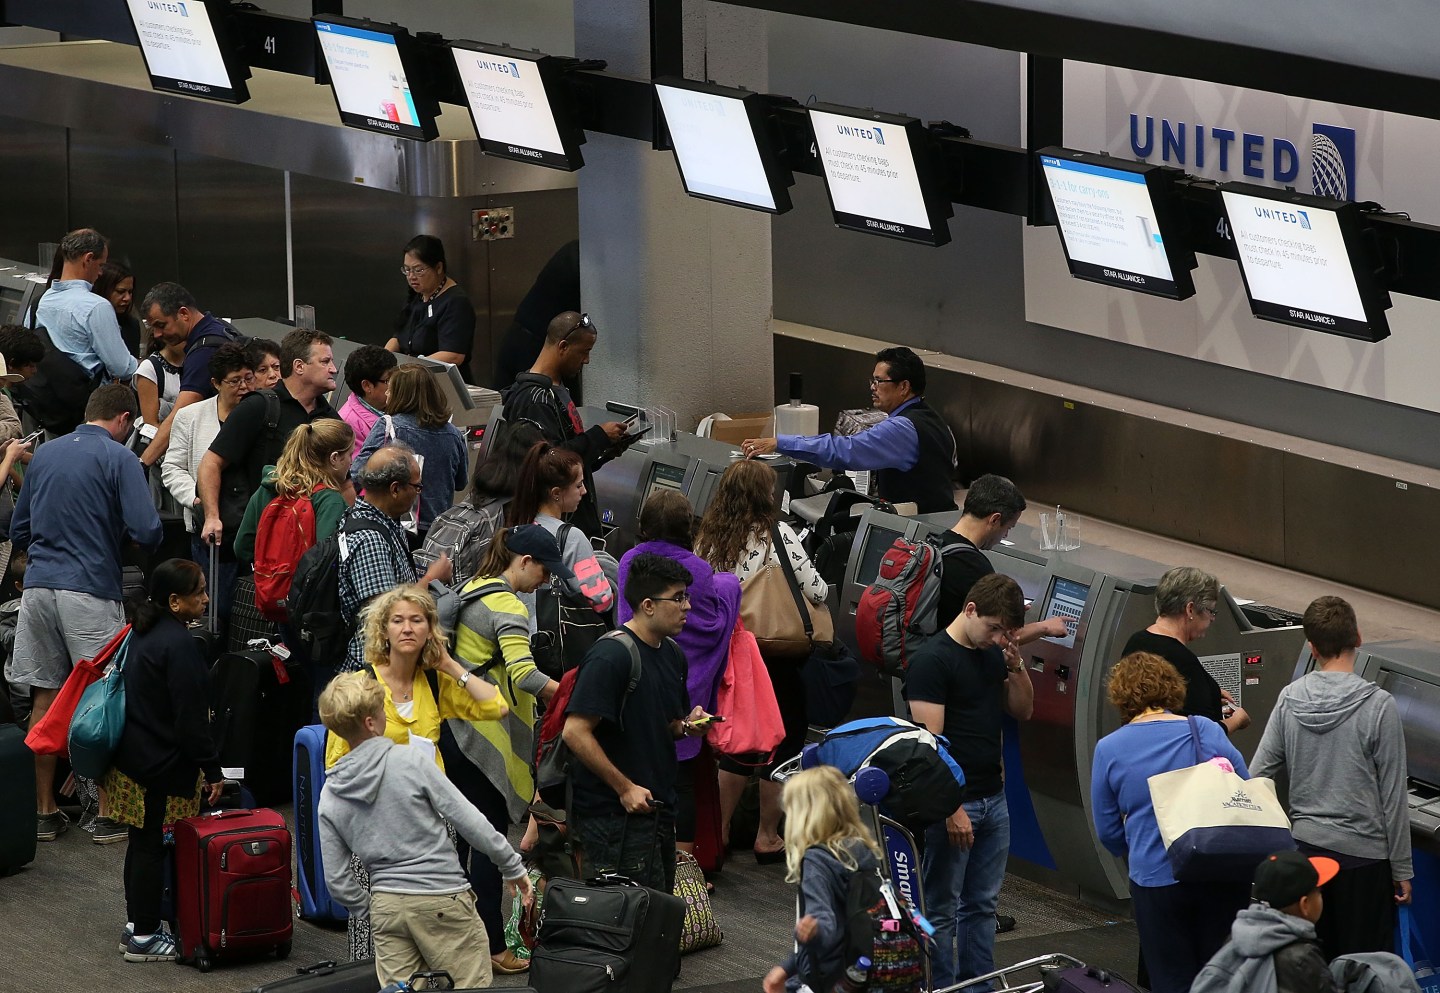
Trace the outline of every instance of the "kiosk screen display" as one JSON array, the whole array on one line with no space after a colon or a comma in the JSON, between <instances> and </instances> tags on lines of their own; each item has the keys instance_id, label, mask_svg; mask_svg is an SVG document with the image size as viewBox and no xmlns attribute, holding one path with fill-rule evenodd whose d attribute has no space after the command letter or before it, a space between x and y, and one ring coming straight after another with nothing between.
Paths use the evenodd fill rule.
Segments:
<instances>
[{"instance_id":1,"label":"kiosk screen display","mask_svg":"<svg viewBox=\"0 0 1440 993\"><path fill-rule=\"evenodd\" d=\"M342 122L353 127L416 140L428 140L436 136L434 113L427 98L412 91L401 47L409 38L403 28L374 25L362 26L317 18L314 22Z\"/></svg>"},{"instance_id":2,"label":"kiosk screen display","mask_svg":"<svg viewBox=\"0 0 1440 993\"><path fill-rule=\"evenodd\" d=\"M1368 253L1362 244L1358 208L1354 204L1230 182L1221 186L1223 204L1253 313L1260 319L1377 342L1390 334L1382 312L1389 306L1388 294L1375 281L1374 267L1362 261Z\"/></svg>"},{"instance_id":3,"label":"kiosk screen display","mask_svg":"<svg viewBox=\"0 0 1440 993\"><path fill-rule=\"evenodd\" d=\"M1180 299L1194 295L1194 286L1187 270L1194 265L1193 252L1179 251L1188 258L1171 259L1178 252L1168 231L1168 174L1158 167L1117 161L1085 153L1050 150L1040 153L1040 161L1055 210L1063 247L1073 276L1136 291Z\"/></svg>"},{"instance_id":4,"label":"kiosk screen display","mask_svg":"<svg viewBox=\"0 0 1440 993\"><path fill-rule=\"evenodd\" d=\"M232 71L232 64L238 64L238 59L227 57L219 39L213 17L226 9L223 0L187 0L180 2L155 2L151 0L128 0L129 11L154 89L234 103L244 102L250 97L244 81L249 71Z\"/></svg>"},{"instance_id":5,"label":"kiosk screen display","mask_svg":"<svg viewBox=\"0 0 1440 993\"><path fill-rule=\"evenodd\" d=\"M686 467L659 462L653 462L644 496L641 502L641 508L655 494L662 490L683 491L683 484L686 473Z\"/></svg>"},{"instance_id":6,"label":"kiosk screen display","mask_svg":"<svg viewBox=\"0 0 1440 993\"><path fill-rule=\"evenodd\" d=\"M777 158L766 130L766 114L758 96L748 91L676 79L657 81L655 86L684 187L689 195L778 214L790 208L789 200Z\"/></svg>"},{"instance_id":7,"label":"kiosk screen display","mask_svg":"<svg viewBox=\"0 0 1440 993\"><path fill-rule=\"evenodd\" d=\"M862 586L871 585L877 578L882 559L897 539L903 537L903 532L881 527L872 527L866 530L860 558L860 564L855 574L855 582Z\"/></svg>"},{"instance_id":8,"label":"kiosk screen display","mask_svg":"<svg viewBox=\"0 0 1440 993\"><path fill-rule=\"evenodd\" d=\"M931 159L930 150L921 145L927 135L918 119L813 103L808 110L836 224L843 228L935 245L950 241L945 219L950 213L949 200L938 186L938 162Z\"/></svg>"},{"instance_id":9,"label":"kiosk screen display","mask_svg":"<svg viewBox=\"0 0 1440 993\"><path fill-rule=\"evenodd\" d=\"M1440 788L1440 685L1382 667L1376 673L1375 683L1394 697L1404 731L1408 769L1410 777Z\"/></svg>"},{"instance_id":10,"label":"kiosk screen display","mask_svg":"<svg viewBox=\"0 0 1440 993\"><path fill-rule=\"evenodd\" d=\"M1069 634L1064 638L1047 638L1046 640L1067 648L1073 648L1079 623L1083 614L1090 589L1088 584L1056 576L1053 581L1046 601L1041 612L1041 621L1057 617L1061 618L1065 623Z\"/></svg>"},{"instance_id":11,"label":"kiosk screen display","mask_svg":"<svg viewBox=\"0 0 1440 993\"><path fill-rule=\"evenodd\" d=\"M452 42L452 54L483 153L571 172L584 164L578 148L584 134L571 125L557 94L559 75L546 55L469 42Z\"/></svg>"}]
</instances>

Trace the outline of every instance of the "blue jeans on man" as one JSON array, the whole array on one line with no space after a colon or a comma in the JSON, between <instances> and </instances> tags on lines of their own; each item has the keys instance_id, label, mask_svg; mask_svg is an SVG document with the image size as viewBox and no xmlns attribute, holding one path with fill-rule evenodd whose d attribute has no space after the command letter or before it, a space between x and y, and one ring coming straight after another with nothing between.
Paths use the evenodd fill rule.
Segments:
<instances>
[{"instance_id":1,"label":"blue jeans on man","mask_svg":"<svg viewBox=\"0 0 1440 993\"><path fill-rule=\"evenodd\" d=\"M974 828L974 844L967 849L950 844L944 820L926 830L922 869L927 918L935 927L935 949L931 963L931 989L941 989L966 979L994 971L995 916L1010 845L1010 817L1003 789L992 796L966 801L963 806Z\"/></svg>"}]
</instances>

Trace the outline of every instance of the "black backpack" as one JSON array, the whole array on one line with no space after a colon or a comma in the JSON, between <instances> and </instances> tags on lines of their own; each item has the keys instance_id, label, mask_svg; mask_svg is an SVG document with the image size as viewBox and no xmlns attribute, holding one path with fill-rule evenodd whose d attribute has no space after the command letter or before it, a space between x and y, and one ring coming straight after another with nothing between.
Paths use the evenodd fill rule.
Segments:
<instances>
[{"instance_id":1,"label":"black backpack","mask_svg":"<svg viewBox=\"0 0 1440 993\"><path fill-rule=\"evenodd\" d=\"M385 534L379 525L348 516L336 533L319 542L304 553L296 567L287 601L290 623L298 644L287 644L297 659L315 664L334 664L345 656L357 622L345 619L339 595L339 572L342 561L340 536L368 531Z\"/></svg>"},{"instance_id":2,"label":"black backpack","mask_svg":"<svg viewBox=\"0 0 1440 993\"><path fill-rule=\"evenodd\" d=\"M924 951L910 914L911 909L877 867L849 873L843 918L836 923L843 928L842 968L836 975L803 977L812 989L833 989L844 976L844 970L862 956L872 960L866 988L869 993L922 993L925 975ZM802 887L799 899L800 914L806 913Z\"/></svg>"},{"instance_id":3,"label":"black backpack","mask_svg":"<svg viewBox=\"0 0 1440 993\"><path fill-rule=\"evenodd\" d=\"M67 354L54 345L44 327L34 327L45 349L35 373L11 389L15 397L41 427L54 436L69 433L84 421L84 412L91 394L104 381L104 367L92 374Z\"/></svg>"}]
</instances>

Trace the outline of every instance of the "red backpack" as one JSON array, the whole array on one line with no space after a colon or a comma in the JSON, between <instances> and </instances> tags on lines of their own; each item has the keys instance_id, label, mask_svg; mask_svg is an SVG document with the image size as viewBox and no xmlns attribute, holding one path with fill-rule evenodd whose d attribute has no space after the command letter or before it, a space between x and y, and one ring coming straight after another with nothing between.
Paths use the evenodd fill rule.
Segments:
<instances>
[{"instance_id":1,"label":"red backpack","mask_svg":"<svg viewBox=\"0 0 1440 993\"><path fill-rule=\"evenodd\" d=\"M296 498L277 496L268 503L262 512L256 534L254 563L255 606L266 619L279 622L288 621L287 601L296 567L304 553L316 544L316 525L312 494L325 487L318 483L309 495Z\"/></svg>"},{"instance_id":2,"label":"red backpack","mask_svg":"<svg viewBox=\"0 0 1440 993\"><path fill-rule=\"evenodd\" d=\"M858 652L861 658L875 665L886 675L904 676L914 652L937 630L938 608L945 556L976 551L972 545L962 542L941 547L932 535L917 542L898 537L882 558L877 578L862 594L856 608L856 635Z\"/></svg>"}]
</instances>

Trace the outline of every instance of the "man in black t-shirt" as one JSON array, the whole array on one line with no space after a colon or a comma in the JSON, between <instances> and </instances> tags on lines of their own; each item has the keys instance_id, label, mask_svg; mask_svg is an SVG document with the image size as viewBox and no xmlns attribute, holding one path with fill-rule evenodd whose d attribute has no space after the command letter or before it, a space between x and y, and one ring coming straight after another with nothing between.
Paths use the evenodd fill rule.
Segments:
<instances>
[{"instance_id":1,"label":"man in black t-shirt","mask_svg":"<svg viewBox=\"0 0 1440 993\"><path fill-rule=\"evenodd\" d=\"M632 561L623 594L634 612L620 636L601 639L583 658L567 707L563 738L577 760L571 764L572 796L569 825L584 854L587 872L613 871L666 894L673 890L675 863L675 814L677 765L674 740L685 734L704 735L710 719L701 707L689 707L685 658L672 637L682 629L690 606L687 588L694 577L676 561L656 554L640 554ZM632 639L641 659L639 680L627 694L632 671L630 647L623 639Z\"/></svg>"},{"instance_id":2,"label":"man in black t-shirt","mask_svg":"<svg viewBox=\"0 0 1440 993\"><path fill-rule=\"evenodd\" d=\"M950 624L963 610L971 589L979 579L996 571L983 551L992 548L1006 538L1028 505L1013 481L999 475L987 474L976 479L967 490L961 515L951 529L937 536L942 549L943 567L937 613L937 630ZM1020 627L1015 634L1015 641L1022 646L1041 637L1064 638L1068 632L1062 619L1053 618Z\"/></svg>"},{"instance_id":3,"label":"man in black t-shirt","mask_svg":"<svg viewBox=\"0 0 1440 993\"><path fill-rule=\"evenodd\" d=\"M966 774L962 807L926 832L921 866L928 914L936 929L936 947L932 959L932 987L938 989L992 971L996 910L1010 843L1010 824L1004 789L1002 758L1002 718L1006 713L1020 722L1031 718L1035 693L1014 637L1024 618L1024 597L1014 580L994 572L977 580L962 611L946 628L924 643L912 660L906 676L906 693L915 722L948 739L950 754Z\"/></svg>"}]
</instances>

